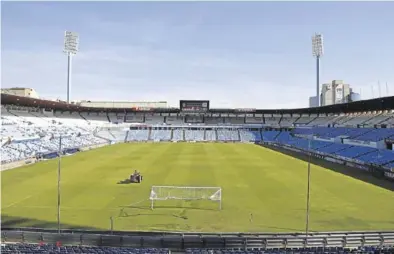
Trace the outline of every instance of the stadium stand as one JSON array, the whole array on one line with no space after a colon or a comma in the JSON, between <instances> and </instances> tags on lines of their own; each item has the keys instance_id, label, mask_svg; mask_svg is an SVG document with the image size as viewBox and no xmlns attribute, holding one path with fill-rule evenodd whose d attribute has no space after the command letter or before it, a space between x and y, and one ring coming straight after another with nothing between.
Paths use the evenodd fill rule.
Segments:
<instances>
[{"instance_id":1,"label":"stadium stand","mask_svg":"<svg viewBox=\"0 0 394 254\"><path fill-rule=\"evenodd\" d=\"M338 116L332 115L327 115L329 116L324 115L320 115L307 124L307 126L322 126L326 127L334 122L337 117Z\"/></svg>"},{"instance_id":2,"label":"stadium stand","mask_svg":"<svg viewBox=\"0 0 394 254\"><path fill-rule=\"evenodd\" d=\"M93 123L109 122L107 115L103 113L81 113L80 116L81 117L87 121Z\"/></svg>"},{"instance_id":3,"label":"stadium stand","mask_svg":"<svg viewBox=\"0 0 394 254\"><path fill-rule=\"evenodd\" d=\"M270 130L272 131L266 131L262 132L262 140L266 142L272 142L276 141L276 137L280 134L280 131L274 131Z\"/></svg>"},{"instance_id":4,"label":"stadium stand","mask_svg":"<svg viewBox=\"0 0 394 254\"><path fill-rule=\"evenodd\" d=\"M317 117L315 116L316 117L310 116L302 116L298 118L294 123L296 125L307 125L311 122Z\"/></svg>"},{"instance_id":5,"label":"stadium stand","mask_svg":"<svg viewBox=\"0 0 394 254\"><path fill-rule=\"evenodd\" d=\"M351 145L335 143L330 144L330 145L319 148L318 151L323 153L330 154L334 154L338 152L349 148L352 147Z\"/></svg>"},{"instance_id":6,"label":"stadium stand","mask_svg":"<svg viewBox=\"0 0 394 254\"><path fill-rule=\"evenodd\" d=\"M238 249L240 248L232 249L202 249L198 248L186 249L184 253L189 254L289 254L301 254L305 253L324 254L339 254L337 253L346 254L354 253L361 254L373 254L377 253L386 254L390 254L394 252L394 247L390 246L379 247L373 246L365 246L361 247L352 248L336 247L313 247L307 248L303 247L297 248L280 248L266 249L254 248ZM1 249L1 253L30 253L34 254L47 253L68 253L72 254L77 253L89 253L94 254L98 253L119 254L168 254L172 252L168 249L152 248L147 248L117 247L113 247L77 246L62 246L43 244L38 245L36 244L2 244Z\"/></svg>"},{"instance_id":7,"label":"stadium stand","mask_svg":"<svg viewBox=\"0 0 394 254\"><path fill-rule=\"evenodd\" d=\"M389 163L385 165L387 168L392 168L390 169L394 168L394 162L390 162L392 163Z\"/></svg>"},{"instance_id":8,"label":"stadium stand","mask_svg":"<svg viewBox=\"0 0 394 254\"><path fill-rule=\"evenodd\" d=\"M205 133L205 140L210 141L216 141L217 139L216 131L214 130L206 130Z\"/></svg>"},{"instance_id":9,"label":"stadium stand","mask_svg":"<svg viewBox=\"0 0 394 254\"><path fill-rule=\"evenodd\" d=\"M137 129L135 130L131 130L129 131L127 136L126 141L147 141L149 138L149 130L145 129Z\"/></svg>"},{"instance_id":10,"label":"stadium stand","mask_svg":"<svg viewBox=\"0 0 394 254\"><path fill-rule=\"evenodd\" d=\"M304 150L310 150L323 154L356 160L365 163L390 167L394 159L392 150L388 150L381 144L387 139L394 138L394 129L369 127L382 122L390 124L392 119L392 113L381 113L377 114L369 113L334 116L294 116L288 115L263 117L266 123L255 130L251 130L241 124L247 121L243 118L217 118L211 117L206 119L209 130L204 127L194 128L184 122L187 118L171 116L167 117L150 114L146 116L129 114L100 113L65 111L52 111L48 112L28 107L6 107L2 105L1 111L2 157L2 164L34 157L55 152L59 149L59 137L62 137L62 149L77 149L102 144L107 144L128 141L126 142L169 141L181 141L198 142L203 141L240 142L274 142ZM290 131L281 129L269 130L263 128L268 125L284 125L288 127L295 125L302 127L296 127ZM127 122L141 123L145 126L130 127L122 121L125 116ZM376 144L380 142L380 146L365 146L371 142ZM363 124L367 123L367 128L356 128ZM317 139L309 142L310 135ZM164 125L171 125L171 128L163 129ZM254 122L249 118L248 122Z\"/></svg>"},{"instance_id":11,"label":"stadium stand","mask_svg":"<svg viewBox=\"0 0 394 254\"><path fill-rule=\"evenodd\" d=\"M327 137L334 137L341 136L350 137L355 136L359 138L365 137L362 135L367 135L368 140L373 130L376 134L377 130L372 129L339 128L323 128L323 131L318 128L316 129L299 129L294 129L293 133L289 131L269 131L263 132L263 139L267 142L274 142L295 147L306 151L310 150L325 154L329 154L370 164L383 166L387 164L388 167L394 160L394 153L392 150L382 149L364 146L336 143L330 141L312 140L297 137L297 135L313 135L314 131L318 133L318 138L325 133ZM391 130L381 130L382 133L391 134ZM375 138L379 140L381 138Z\"/></svg>"},{"instance_id":12,"label":"stadium stand","mask_svg":"<svg viewBox=\"0 0 394 254\"><path fill-rule=\"evenodd\" d=\"M311 153L354 163L364 166L378 167L383 170L392 170L394 166L394 153L392 144L394 139L394 116L392 108L394 97L389 101L382 99L312 109L284 110L262 110L247 114L243 113L238 115L229 109L210 113L206 116L187 117L177 109L170 109L148 112L135 112L128 109L104 109L80 108L76 106L57 102L35 100L2 94L1 119L1 146L2 164L34 158L49 159L58 156L58 152L65 154L71 154L85 148L122 142L147 142L151 141L196 142L206 141L233 142L252 142L277 145L298 151ZM169 249L118 247L59 246L46 244L7 244L1 246L1 253L170 253ZM240 249L186 249L186 253L338 253L394 253L394 248L389 246L381 247L373 246L367 247L358 245L354 248L332 247L253 249L246 248ZM198 243L205 244L210 241L204 242L198 237ZM340 243L346 243L341 237Z\"/></svg>"},{"instance_id":13,"label":"stadium stand","mask_svg":"<svg viewBox=\"0 0 394 254\"><path fill-rule=\"evenodd\" d=\"M261 136L261 132L259 131L240 130L239 130L240 137L242 142L260 142L262 140Z\"/></svg>"},{"instance_id":14,"label":"stadium stand","mask_svg":"<svg viewBox=\"0 0 394 254\"><path fill-rule=\"evenodd\" d=\"M90 122L81 118L79 114L70 112L61 114L45 114L32 108L13 108L8 110L2 106L1 111L1 129L2 145L1 149L2 159L2 164L22 160L39 156L59 150L60 140L62 136L62 142L61 146L62 150L68 149L69 153L73 149L98 145L106 143L106 140L94 135L93 130L98 126L96 122Z\"/></svg>"},{"instance_id":15,"label":"stadium stand","mask_svg":"<svg viewBox=\"0 0 394 254\"><path fill-rule=\"evenodd\" d=\"M264 118L262 117L246 117L245 119L245 123L248 124L255 124L260 125L264 123Z\"/></svg>"},{"instance_id":16,"label":"stadium stand","mask_svg":"<svg viewBox=\"0 0 394 254\"><path fill-rule=\"evenodd\" d=\"M153 130L152 130L150 139L154 141L170 141L171 139L171 130L155 129Z\"/></svg>"},{"instance_id":17,"label":"stadium stand","mask_svg":"<svg viewBox=\"0 0 394 254\"><path fill-rule=\"evenodd\" d=\"M165 123L169 125L183 125L184 123L184 118L182 117L169 116L165 118Z\"/></svg>"},{"instance_id":18,"label":"stadium stand","mask_svg":"<svg viewBox=\"0 0 394 254\"><path fill-rule=\"evenodd\" d=\"M362 124L366 122L372 118L372 116L368 114L354 114L356 115L352 115L347 118L341 123L347 126L354 126L360 124ZM339 124L341 124L340 122Z\"/></svg>"},{"instance_id":19,"label":"stadium stand","mask_svg":"<svg viewBox=\"0 0 394 254\"><path fill-rule=\"evenodd\" d=\"M215 125L220 124L224 122L224 119L220 117L206 117L205 119L205 123L208 125Z\"/></svg>"},{"instance_id":20,"label":"stadium stand","mask_svg":"<svg viewBox=\"0 0 394 254\"><path fill-rule=\"evenodd\" d=\"M164 117L162 116L147 115L149 116L145 116L145 124L158 125L160 125L164 123Z\"/></svg>"},{"instance_id":21,"label":"stadium stand","mask_svg":"<svg viewBox=\"0 0 394 254\"><path fill-rule=\"evenodd\" d=\"M132 114L128 113L130 114L126 114L125 118L125 122L130 123L143 123L144 121L144 115L142 114Z\"/></svg>"},{"instance_id":22,"label":"stadium stand","mask_svg":"<svg viewBox=\"0 0 394 254\"><path fill-rule=\"evenodd\" d=\"M286 116L282 117L279 123L281 127L289 127L293 126L294 122L298 119L297 118L293 118L288 116L284 117Z\"/></svg>"},{"instance_id":23,"label":"stadium stand","mask_svg":"<svg viewBox=\"0 0 394 254\"><path fill-rule=\"evenodd\" d=\"M279 126L279 123L281 118L279 117L264 117L265 121L264 122L266 126Z\"/></svg>"},{"instance_id":24,"label":"stadium stand","mask_svg":"<svg viewBox=\"0 0 394 254\"><path fill-rule=\"evenodd\" d=\"M348 254L352 253L363 254L372 254L379 253L386 254L393 253L394 247L377 247L369 247L351 248L336 247L332 247L298 248L278 248L261 250L259 249L204 249L187 249L185 253L188 254L340 254Z\"/></svg>"},{"instance_id":25,"label":"stadium stand","mask_svg":"<svg viewBox=\"0 0 394 254\"><path fill-rule=\"evenodd\" d=\"M376 150L376 149L368 147L356 146L352 146L348 148L347 149L336 152L335 154L339 156L350 158L355 158L360 156L366 154L370 153Z\"/></svg>"},{"instance_id":26,"label":"stadium stand","mask_svg":"<svg viewBox=\"0 0 394 254\"><path fill-rule=\"evenodd\" d=\"M101 253L112 254L166 254L171 252L167 249L147 248L140 249L138 248L116 247L108 247L82 246L61 246L44 244L40 245L34 244L2 244L1 249L1 253L10 253L14 254L21 253L30 253L34 254L45 253L84 253L97 254Z\"/></svg>"},{"instance_id":27,"label":"stadium stand","mask_svg":"<svg viewBox=\"0 0 394 254\"><path fill-rule=\"evenodd\" d=\"M394 129L384 129L380 128L382 129L370 129L370 131L368 131L359 136L354 138L356 140L366 141L377 142L393 136L394 136Z\"/></svg>"},{"instance_id":28,"label":"stadium stand","mask_svg":"<svg viewBox=\"0 0 394 254\"><path fill-rule=\"evenodd\" d=\"M225 117L224 120L224 124L243 124L245 123L245 119L244 118L234 117Z\"/></svg>"},{"instance_id":29,"label":"stadium stand","mask_svg":"<svg viewBox=\"0 0 394 254\"><path fill-rule=\"evenodd\" d=\"M391 112L391 113L382 114L382 117L387 118L381 122L378 123L381 125L386 125L391 128L393 128L394 126L394 113Z\"/></svg>"},{"instance_id":30,"label":"stadium stand","mask_svg":"<svg viewBox=\"0 0 394 254\"><path fill-rule=\"evenodd\" d=\"M296 128L293 133L295 134L308 135L312 134L321 137L329 138L333 138L341 136L347 138L358 140L376 142L392 136L394 136L394 129L388 129L382 128L378 129L370 128L353 128L339 127L335 128L323 127L314 127L312 128Z\"/></svg>"},{"instance_id":31,"label":"stadium stand","mask_svg":"<svg viewBox=\"0 0 394 254\"><path fill-rule=\"evenodd\" d=\"M103 127L105 128L99 128L95 133L96 136L112 142L123 142L126 140L126 136L128 135L127 129L123 128L116 128L118 127L112 128L107 128Z\"/></svg>"},{"instance_id":32,"label":"stadium stand","mask_svg":"<svg viewBox=\"0 0 394 254\"><path fill-rule=\"evenodd\" d=\"M204 130L185 130L184 133L185 137L185 141L203 141L204 139Z\"/></svg>"},{"instance_id":33,"label":"stadium stand","mask_svg":"<svg viewBox=\"0 0 394 254\"><path fill-rule=\"evenodd\" d=\"M120 124L125 122L125 117L124 113L107 113L108 121L113 123Z\"/></svg>"},{"instance_id":34,"label":"stadium stand","mask_svg":"<svg viewBox=\"0 0 394 254\"><path fill-rule=\"evenodd\" d=\"M184 130L182 129L175 129L174 131L173 129L172 140L173 141L184 141Z\"/></svg>"},{"instance_id":35,"label":"stadium stand","mask_svg":"<svg viewBox=\"0 0 394 254\"><path fill-rule=\"evenodd\" d=\"M238 141L240 140L238 131L237 130L233 130L220 128L218 129L217 130L217 140L220 141Z\"/></svg>"},{"instance_id":36,"label":"stadium stand","mask_svg":"<svg viewBox=\"0 0 394 254\"><path fill-rule=\"evenodd\" d=\"M373 151L365 153L357 158L357 160L364 161L364 162L379 165L383 165L388 163L392 161L394 161L394 153L391 151L390 151L383 149L374 149Z\"/></svg>"}]
</instances>

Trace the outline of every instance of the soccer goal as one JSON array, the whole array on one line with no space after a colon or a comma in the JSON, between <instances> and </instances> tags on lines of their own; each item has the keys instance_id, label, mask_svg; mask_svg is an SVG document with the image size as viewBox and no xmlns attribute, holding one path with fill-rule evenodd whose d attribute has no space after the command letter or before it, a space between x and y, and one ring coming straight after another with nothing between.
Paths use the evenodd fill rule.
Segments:
<instances>
[{"instance_id":1,"label":"soccer goal","mask_svg":"<svg viewBox=\"0 0 394 254\"><path fill-rule=\"evenodd\" d=\"M193 187L171 186L152 186L150 194L151 205L151 209L155 208L154 207L154 201L159 200L183 200L187 201L198 200L205 200L217 202L219 205L219 211L222 207L222 191L220 187Z\"/></svg>"}]
</instances>

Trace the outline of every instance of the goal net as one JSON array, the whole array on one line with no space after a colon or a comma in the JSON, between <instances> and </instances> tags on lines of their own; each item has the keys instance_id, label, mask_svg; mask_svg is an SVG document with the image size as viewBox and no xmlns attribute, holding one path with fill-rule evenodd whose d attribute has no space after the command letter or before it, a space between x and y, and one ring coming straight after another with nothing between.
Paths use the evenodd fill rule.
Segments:
<instances>
[{"instance_id":1,"label":"goal net","mask_svg":"<svg viewBox=\"0 0 394 254\"><path fill-rule=\"evenodd\" d=\"M151 200L151 209L155 208L154 207L154 201L163 200L183 200L187 201L200 200L205 200L217 202L220 210L222 206L222 191L220 187L192 187L170 186L152 186L149 199Z\"/></svg>"}]
</instances>

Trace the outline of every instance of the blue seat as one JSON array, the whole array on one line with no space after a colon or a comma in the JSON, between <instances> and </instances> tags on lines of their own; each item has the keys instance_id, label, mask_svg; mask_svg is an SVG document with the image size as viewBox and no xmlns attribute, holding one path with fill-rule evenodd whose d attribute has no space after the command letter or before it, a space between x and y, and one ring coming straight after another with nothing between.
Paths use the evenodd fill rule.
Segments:
<instances>
[{"instance_id":1,"label":"blue seat","mask_svg":"<svg viewBox=\"0 0 394 254\"><path fill-rule=\"evenodd\" d=\"M328 247L326 248L322 247L300 248L278 248L270 249L248 250L216 249L187 249L184 253L191 254L261 254L297 254L305 254L336 254L340 253L345 254L358 253L356 254L377 253L394 253L394 247L389 246L387 247L362 247L353 249L338 247Z\"/></svg>"},{"instance_id":2,"label":"blue seat","mask_svg":"<svg viewBox=\"0 0 394 254\"><path fill-rule=\"evenodd\" d=\"M144 248L142 249L138 248L122 247L117 247L85 246L64 246L58 247L54 245L43 245L41 246L33 244L6 244L1 247L1 253L63 253L89 253L93 254L97 253L120 254L168 254L170 253L168 249Z\"/></svg>"}]
</instances>

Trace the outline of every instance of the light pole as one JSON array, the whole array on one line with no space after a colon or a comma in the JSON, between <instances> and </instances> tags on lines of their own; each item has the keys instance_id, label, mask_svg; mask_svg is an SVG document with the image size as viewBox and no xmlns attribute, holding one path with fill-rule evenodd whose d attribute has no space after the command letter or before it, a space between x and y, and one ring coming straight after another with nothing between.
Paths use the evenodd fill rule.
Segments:
<instances>
[{"instance_id":1,"label":"light pole","mask_svg":"<svg viewBox=\"0 0 394 254\"><path fill-rule=\"evenodd\" d=\"M68 59L67 72L67 103L70 103L70 99L71 79L71 70L72 56L76 54L78 52L79 40L79 36L77 33L73 32L66 31L65 33L64 40L64 48L63 52L67 54Z\"/></svg>"},{"instance_id":2,"label":"light pole","mask_svg":"<svg viewBox=\"0 0 394 254\"><path fill-rule=\"evenodd\" d=\"M313 37L312 35L312 49L313 55L316 59L316 100L317 106L320 106L320 90L319 86L320 82L320 59L323 55L323 36L320 34L316 33Z\"/></svg>"},{"instance_id":3,"label":"light pole","mask_svg":"<svg viewBox=\"0 0 394 254\"><path fill-rule=\"evenodd\" d=\"M305 227L306 241L308 240L309 228L309 223L310 205L310 185L311 167L311 141L313 137L313 134L311 134L310 136L309 134L308 145L308 161L307 180L307 193L306 216L306 223Z\"/></svg>"},{"instance_id":4,"label":"light pole","mask_svg":"<svg viewBox=\"0 0 394 254\"><path fill-rule=\"evenodd\" d=\"M59 142L58 161L58 173L57 186L58 188L57 193L57 214L58 230L58 234L60 234L61 228L60 219L60 215L61 197L61 188L60 184L61 176L61 166L62 148L62 136L60 136L59 138Z\"/></svg>"},{"instance_id":5,"label":"light pole","mask_svg":"<svg viewBox=\"0 0 394 254\"><path fill-rule=\"evenodd\" d=\"M57 177L57 219L58 229L58 233L59 235L61 230L60 221L60 216L61 198L61 184L60 186L61 178L61 164L62 146L62 137L60 134L59 138L58 153L58 158ZM49 139L51 140L55 140L57 139L53 136Z\"/></svg>"}]
</instances>

